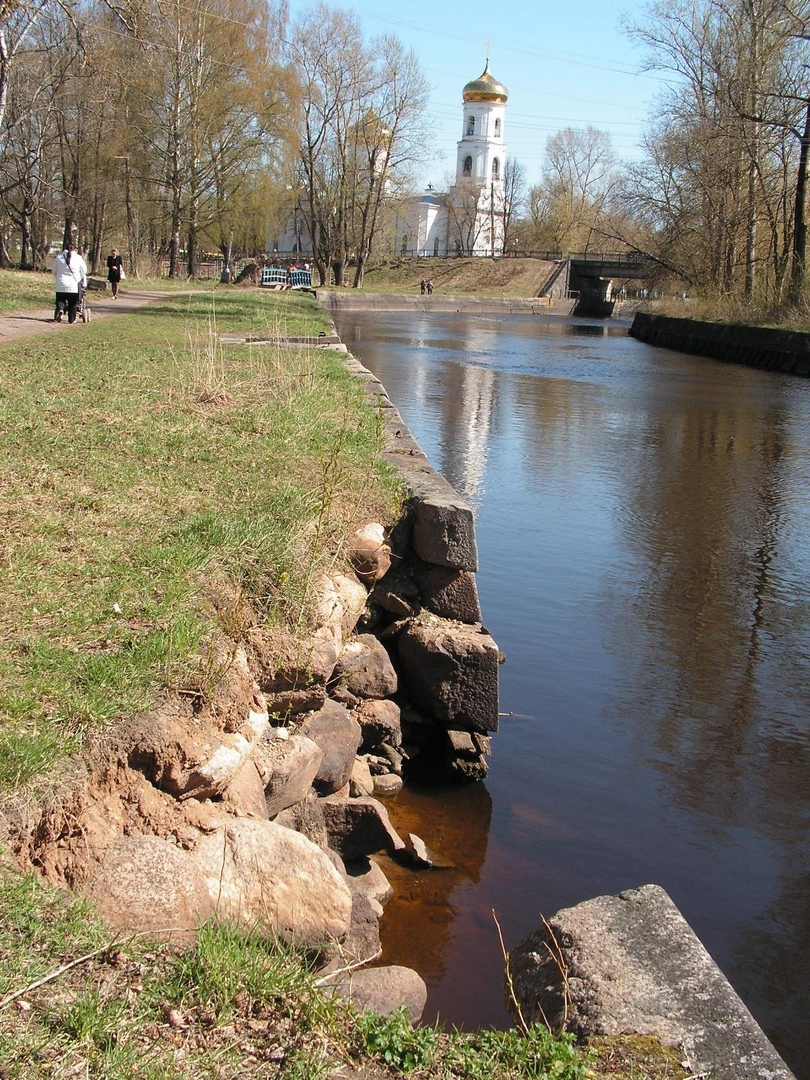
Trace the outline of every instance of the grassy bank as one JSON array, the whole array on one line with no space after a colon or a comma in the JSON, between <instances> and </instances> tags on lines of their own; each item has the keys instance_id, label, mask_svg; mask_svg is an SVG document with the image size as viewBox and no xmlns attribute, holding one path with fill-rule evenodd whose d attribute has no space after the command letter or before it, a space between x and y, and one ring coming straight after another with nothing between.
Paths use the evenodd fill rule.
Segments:
<instances>
[{"instance_id":1,"label":"grassy bank","mask_svg":"<svg viewBox=\"0 0 810 1080\"><path fill-rule=\"evenodd\" d=\"M553 264L538 259L486 258L426 258L422 259L405 259L369 269L364 276L364 292L420 294L420 281L429 279L434 283L434 295L465 294L498 297L529 298L536 296L549 275Z\"/></svg>"},{"instance_id":2,"label":"grassy bank","mask_svg":"<svg viewBox=\"0 0 810 1080\"><path fill-rule=\"evenodd\" d=\"M4 603L0 615L0 788L26 784L79 744L85 731L142 708L158 693L185 688L203 678L198 659L214 627L233 616L241 592L268 621L295 629L306 622L312 578L336 557L347 528L368 514L391 516L398 485L378 461L378 419L344 371L339 355L323 351L219 346L219 332L318 334L326 319L309 297L233 291L168 298L136 316L118 316L0 347L3 423L0 435L0 512L3 518Z\"/></svg>"},{"instance_id":3,"label":"grassy bank","mask_svg":"<svg viewBox=\"0 0 810 1080\"><path fill-rule=\"evenodd\" d=\"M43 272L0 270L0 315L26 311L41 308L52 308L54 300L53 285L53 277L50 271ZM131 289L172 292L187 291L191 288L206 291L212 287L209 283L189 284L185 278L170 280L166 278L154 279L132 279L128 278L122 286L122 292ZM106 278L106 270L98 276Z\"/></svg>"}]
</instances>

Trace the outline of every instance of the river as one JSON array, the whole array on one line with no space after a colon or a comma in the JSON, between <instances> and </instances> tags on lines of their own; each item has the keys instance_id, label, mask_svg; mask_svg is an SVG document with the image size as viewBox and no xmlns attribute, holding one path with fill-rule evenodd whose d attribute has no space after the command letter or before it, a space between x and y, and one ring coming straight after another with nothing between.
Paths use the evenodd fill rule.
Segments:
<instances>
[{"instance_id":1,"label":"river","mask_svg":"<svg viewBox=\"0 0 810 1080\"><path fill-rule=\"evenodd\" d=\"M648 347L627 336L628 322L548 317L342 312L337 329L352 352L378 376L432 463L475 508L480 564L478 583L485 623L507 658L501 670L501 719L485 783L425 791L411 787L389 806L396 827L419 833L448 867L416 875L385 865L397 889L383 919L384 960L415 966L429 984L428 1018L463 1027L508 1024L501 991L503 965L498 927L509 949L558 908L653 881L666 889L800 1080L810 1076L810 382Z\"/></svg>"}]
</instances>

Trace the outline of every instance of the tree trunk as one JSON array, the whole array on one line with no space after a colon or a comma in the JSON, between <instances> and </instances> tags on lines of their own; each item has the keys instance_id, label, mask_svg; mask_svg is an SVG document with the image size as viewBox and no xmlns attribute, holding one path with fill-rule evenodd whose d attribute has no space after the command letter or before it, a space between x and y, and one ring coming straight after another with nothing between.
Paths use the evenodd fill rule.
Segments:
<instances>
[{"instance_id":1,"label":"tree trunk","mask_svg":"<svg viewBox=\"0 0 810 1080\"><path fill-rule=\"evenodd\" d=\"M806 104L805 126L801 139L796 188L790 296L791 300L796 301L802 296L804 286L806 266L806 210L808 155L810 147L810 98Z\"/></svg>"},{"instance_id":2,"label":"tree trunk","mask_svg":"<svg viewBox=\"0 0 810 1080\"><path fill-rule=\"evenodd\" d=\"M187 275L190 279L196 276L198 260L198 206L197 197L193 196L189 209L189 218L187 239L186 262Z\"/></svg>"},{"instance_id":3,"label":"tree trunk","mask_svg":"<svg viewBox=\"0 0 810 1080\"><path fill-rule=\"evenodd\" d=\"M175 207L172 212L172 228L170 241L169 262L169 278L175 278L179 276L181 215L179 207Z\"/></svg>"},{"instance_id":4,"label":"tree trunk","mask_svg":"<svg viewBox=\"0 0 810 1080\"><path fill-rule=\"evenodd\" d=\"M353 288L363 288L364 272L366 258L365 254L361 253L357 256L357 261L353 283Z\"/></svg>"}]
</instances>

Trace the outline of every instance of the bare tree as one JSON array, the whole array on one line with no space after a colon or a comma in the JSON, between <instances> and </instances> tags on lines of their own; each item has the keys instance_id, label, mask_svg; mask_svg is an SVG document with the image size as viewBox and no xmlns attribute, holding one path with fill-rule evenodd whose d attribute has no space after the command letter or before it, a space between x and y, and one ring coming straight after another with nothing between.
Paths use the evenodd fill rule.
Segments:
<instances>
[{"instance_id":1,"label":"bare tree","mask_svg":"<svg viewBox=\"0 0 810 1080\"><path fill-rule=\"evenodd\" d=\"M185 250L185 270L190 276L195 274L202 233L223 214L277 134L282 97L271 86L278 69L269 60L279 26L271 21L269 9L257 0L152 0L141 12L143 35L130 39L131 80L128 89L131 135L142 151L130 164L140 182L146 183L159 198L164 208L170 277L180 273L181 249Z\"/></svg>"},{"instance_id":2,"label":"bare tree","mask_svg":"<svg viewBox=\"0 0 810 1080\"><path fill-rule=\"evenodd\" d=\"M406 50L396 36L384 35L373 43L375 82L368 109L362 122L355 130L357 138L354 153L356 183L354 207L354 227L352 241L356 262L353 287L362 287L365 267L373 248L384 201L410 180L410 169L422 154L426 138L424 117L428 93L428 86L414 53Z\"/></svg>"},{"instance_id":3,"label":"bare tree","mask_svg":"<svg viewBox=\"0 0 810 1080\"><path fill-rule=\"evenodd\" d=\"M512 240L512 230L513 222L524 208L527 200L526 177L525 169L522 163L511 157L507 157L504 167L502 206L497 209L503 221L503 228L504 250L506 251Z\"/></svg>"},{"instance_id":4,"label":"bare tree","mask_svg":"<svg viewBox=\"0 0 810 1080\"><path fill-rule=\"evenodd\" d=\"M10 80L14 65L26 41L36 25L40 17L49 5L49 0L0 0L0 133L3 128Z\"/></svg>"},{"instance_id":5,"label":"bare tree","mask_svg":"<svg viewBox=\"0 0 810 1080\"><path fill-rule=\"evenodd\" d=\"M617 164L609 136L589 126L585 131L568 128L550 137L547 142L545 161L541 183L530 190L530 211L537 239L543 246L562 251L587 251L605 216L608 200L618 179Z\"/></svg>"},{"instance_id":6,"label":"bare tree","mask_svg":"<svg viewBox=\"0 0 810 1080\"><path fill-rule=\"evenodd\" d=\"M293 27L290 55L301 82L302 112L298 181L301 212L305 221L321 285L327 282L331 270L337 284L342 284L348 256L348 218L351 188L354 183L354 173L350 165L352 134L364 117L365 91L373 82L370 58L362 43L361 29L354 15L322 3L303 15Z\"/></svg>"},{"instance_id":7,"label":"bare tree","mask_svg":"<svg viewBox=\"0 0 810 1080\"><path fill-rule=\"evenodd\" d=\"M425 144L424 115L428 89L415 57L395 36L385 35L366 45L354 14L321 4L306 14L294 25L290 55L301 81L302 111L298 177L299 209L307 228L321 284L332 274L336 284L343 285L347 263L355 261L354 287L362 286L364 273L382 218L383 205L407 182L410 168L419 157Z\"/></svg>"},{"instance_id":8,"label":"bare tree","mask_svg":"<svg viewBox=\"0 0 810 1080\"><path fill-rule=\"evenodd\" d=\"M805 115L810 94L801 88L806 78L796 18L788 15L784 0L684 0L675 6L659 3L649 7L645 19L630 31L648 49L648 66L675 71L679 78L659 102L657 123L647 142L649 159L630 169L624 203L657 230L661 260L678 266L707 289L751 298L756 293L780 296L790 260L784 258L792 237L794 275L804 262L799 253L804 232L804 149L795 163L796 150L804 147ZM797 168L797 182L790 180L792 168Z\"/></svg>"}]
</instances>

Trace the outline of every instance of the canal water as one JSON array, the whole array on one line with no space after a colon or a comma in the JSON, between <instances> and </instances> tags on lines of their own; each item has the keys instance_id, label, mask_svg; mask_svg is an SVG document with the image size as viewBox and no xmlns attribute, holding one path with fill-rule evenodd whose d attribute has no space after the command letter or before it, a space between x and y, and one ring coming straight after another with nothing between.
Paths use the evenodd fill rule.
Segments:
<instances>
[{"instance_id":1,"label":"canal water","mask_svg":"<svg viewBox=\"0 0 810 1080\"><path fill-rule=\"evenodd\" d=\"M436 853L443 868L416 874L385 865L397 891L383 921L385 960L415 966L430 986L427 1018L462 1027L505 1024L499 928L508 949L560 907L652 882L666 889L800 1079L810 1080L810 382L647 347L627 336L628 323L544 317L345 312L336 321L342 340L380 379L433 464L475 508L480 562L478 585L486 624L507 658L501 670L501 719L486 781L468 787L406 791L388 805L396 827L417 832Z\"/></svg>"}]
</instances>

